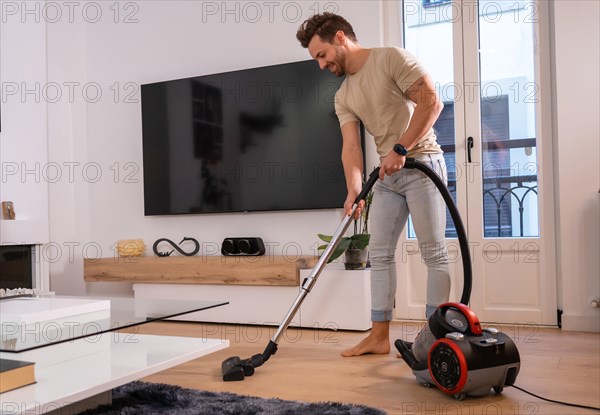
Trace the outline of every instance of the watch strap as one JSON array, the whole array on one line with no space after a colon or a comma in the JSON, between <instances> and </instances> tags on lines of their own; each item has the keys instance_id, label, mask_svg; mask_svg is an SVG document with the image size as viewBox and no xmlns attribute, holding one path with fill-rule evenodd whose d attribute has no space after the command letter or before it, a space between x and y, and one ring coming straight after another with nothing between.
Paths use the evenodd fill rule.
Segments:
<instances>
[{"instance_id":1,"label":"watch strap","mask_svg":"<svg viewBox=\"0 0 600 415\"><path fill-rule=\"evenodd\" d=\"M393 151L400 155L406 156L408 154L408 150L401 144L398 143L393 146Z\"/></svg>"}]
</instances>

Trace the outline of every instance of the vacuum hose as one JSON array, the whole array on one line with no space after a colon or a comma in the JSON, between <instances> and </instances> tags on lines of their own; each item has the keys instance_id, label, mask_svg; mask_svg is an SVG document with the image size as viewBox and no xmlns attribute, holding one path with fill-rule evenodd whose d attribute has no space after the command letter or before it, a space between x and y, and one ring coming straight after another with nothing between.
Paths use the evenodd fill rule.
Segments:
<instances>
[{"instance_id":1,"label":"vacuum hose","mask_svg":"<svg viewBox=\"0 0 600 415\"><path fill-rule=\"evenodd\" d=\"M462 295L460 301L463 304L468 305L470 298L472 286L472 268L471 259L466 232L458 210L450 193L447 187L440 177L429 167L422 163L417 161L413 158L407 158L404 167L410 169L417 169L423 173L435 184L442 196L447 206L453 221L456 230L460 248L463 266L463 270L464 282Z\"/></svg>"}]
</instances>

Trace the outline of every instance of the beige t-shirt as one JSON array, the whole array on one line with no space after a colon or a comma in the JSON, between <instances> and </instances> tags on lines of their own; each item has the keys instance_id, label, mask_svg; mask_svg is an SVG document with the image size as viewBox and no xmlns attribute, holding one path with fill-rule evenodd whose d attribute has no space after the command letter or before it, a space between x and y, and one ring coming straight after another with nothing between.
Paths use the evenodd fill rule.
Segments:
<instances>
[{"instance_id":1,"label":"beige t-shirt","mask_svg":"<svg viewBox=\"0 0 600 415\"><path fill-rule=\"evenodd\" d=\"M341 126L350 121L362 121L366 129L374 138L378 153L381 158L385 157L407 129L416 104L405 95L405 91L421 77L427 73L415 57L406 50L395 47L370 49L369 57L362 68L355 75L347 75L336 95L335 109ZM409 152L409 158L417 155L443 153L436 141L436 136L432 127Z\"/></svg>"}]
</instances>

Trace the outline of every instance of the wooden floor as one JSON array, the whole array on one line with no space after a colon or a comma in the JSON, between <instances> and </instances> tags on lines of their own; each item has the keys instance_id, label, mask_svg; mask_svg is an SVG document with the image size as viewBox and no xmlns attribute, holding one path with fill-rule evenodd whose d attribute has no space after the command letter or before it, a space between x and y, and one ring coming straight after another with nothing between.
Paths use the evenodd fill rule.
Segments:
<instances>
[{"instance_id":1,"label":"wooden floor","mask_svg":"<svg viewBox=\"0 0 600 415\"><path fill-rule=\"evenodd\" d=\"M370 355L352 358L342 358L339 353L362 339L366 334L359 332L289 329L279 343L279 351L251 377L239 382L223 382L221 375L221 362L232 355L246 358L263 351L274 332L274 327L241 326L176 322L150 323L138 329L138 333L226 339L230 341L230 348L149 377L143 380L178 385L189 388L213 391L226 391L238 394L304 401L334 401L374 406L393 414L590 414L599 412L545 402L509 386L501 394L458 401L436 389L428 389L418 384L403 360L398 358L394 350L388 355ZM521 368L515 385L547 398L598 407L600 403L600 334L592 333L564 332L556 328L542 328L534 326L506 326L498 328L510 336L517 345L521 359ZM423 322L394 322L392 326L392 339L401 338L413 341Z\"/></svg>"}]
</instances>

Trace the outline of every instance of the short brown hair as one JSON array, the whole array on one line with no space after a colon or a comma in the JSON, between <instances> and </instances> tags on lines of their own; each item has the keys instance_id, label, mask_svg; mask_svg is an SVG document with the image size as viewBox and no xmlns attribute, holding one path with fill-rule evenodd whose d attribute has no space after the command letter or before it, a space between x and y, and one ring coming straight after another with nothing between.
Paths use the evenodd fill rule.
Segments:
<instances>
[{"instance_id":1,"label":"short brown hair","mask_svg":"<svg viewBox=\"0 0 600 415\"><path fill-rule=\"evenodd\" d=\"M295 35L305 49L316 34L325 42L331 43L336 33L341 30L349 38L353 41L357 40L353 29L350 23L341 16L328 12L323 12L325 13L315 15L303 22Z\"/></svg>"}]
</instances>

